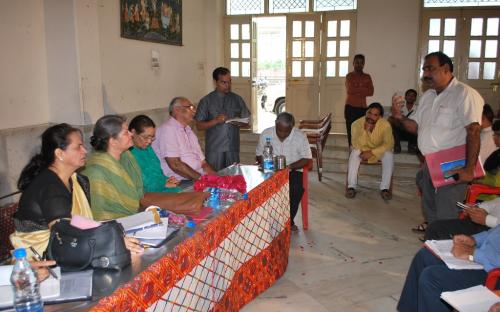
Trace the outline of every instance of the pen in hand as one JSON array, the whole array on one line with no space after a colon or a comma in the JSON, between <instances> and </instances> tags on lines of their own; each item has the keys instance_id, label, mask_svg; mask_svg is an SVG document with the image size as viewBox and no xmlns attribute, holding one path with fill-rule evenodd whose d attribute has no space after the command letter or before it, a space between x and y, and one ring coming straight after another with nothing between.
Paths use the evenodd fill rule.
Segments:
<instances>
[{"instance_id":1,"label":"pen in hand","mask_svg":"<svg viewBox=\"0 0 500 312\"><path fill-rule=\"evenodd\" d=\"M43 261L43 260L39 253L31 246L30 245L30 249L34 255L36 261ZM49 270L50 275L56 279L59 279L57 275L54 270L49 267L47 267L48 272Z\"/></svg>"}]
</instances>

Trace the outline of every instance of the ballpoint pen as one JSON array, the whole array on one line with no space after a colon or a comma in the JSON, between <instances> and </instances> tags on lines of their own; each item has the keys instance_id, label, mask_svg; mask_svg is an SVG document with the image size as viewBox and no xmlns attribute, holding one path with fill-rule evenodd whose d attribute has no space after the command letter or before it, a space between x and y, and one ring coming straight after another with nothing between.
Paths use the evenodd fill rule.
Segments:
<instances>
[{"instance_id":1,"label":"ballpoint pen","mask_svg":"<svg viewBox=\"0 0 500 312\"><path fill-rule=\"evenodd\" d=\"M41 256L40 255L32 246L29 246L30 250L33 252L36 261L43 261ZM59 279L57 275L54 271L54 270L49 267L47 267L48 270L51 276L52 275L55 279Z\"/></svg>"}]
</instances>

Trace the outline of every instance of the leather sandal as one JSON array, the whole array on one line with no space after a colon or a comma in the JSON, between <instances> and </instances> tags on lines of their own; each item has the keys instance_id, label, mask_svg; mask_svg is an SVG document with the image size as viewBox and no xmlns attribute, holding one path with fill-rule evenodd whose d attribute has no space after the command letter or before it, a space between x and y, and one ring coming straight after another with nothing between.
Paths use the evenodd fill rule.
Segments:
<instances>
[{"instance_id":1,"label":"leather sandal","mask_svg":"<svg viewBox=\"0 0 500 312\"><path fill-rule=\"evenodd\" d=\"M386 200L390 200L392 199L392 195L390 191L387 189L383 189L383 191L382 189L380 193L382 198L382 199Z\"/></svg>"},{"instance_id":2,"label":"leather sandal","mask_svg":"<svg viewBox=\"0 0 500 312\"><path fill-rule=\"evenodd\" d=\"M428 226L428 222L424 221L413 228L411 230L416 233L422 233L426 232L427 226Z\"/></svg>"},{"instance_id":3,"label":"leather sandal","mask_svg":"<svg viewBox=\"0 0 500 312\"><path fill-rule=\"evenodd\" d=\"M346 190L345 197L348 198L354 198L356 194L356 190L353 188L349 188Z\"/></svg>"}]
</instances>

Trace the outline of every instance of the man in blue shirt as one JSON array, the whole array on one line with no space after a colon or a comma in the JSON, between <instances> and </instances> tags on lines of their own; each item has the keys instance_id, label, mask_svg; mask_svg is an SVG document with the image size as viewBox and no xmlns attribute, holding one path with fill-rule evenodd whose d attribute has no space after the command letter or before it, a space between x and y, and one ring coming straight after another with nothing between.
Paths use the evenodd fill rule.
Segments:
<instances>
[{"instance_id":1,"label":"man in blue shirt","mask_svg":"<svg viewBox=\"0 0 500 312\"><path fill-rule=\"evenodd\" d=\"M440 298L441 293L445 291L452 291L467 288L478 285L484 284L489 271L500 266L500 225L488 231L482 232L472 236L460 235L453 236L453 243L452 253L456 258L473 261L483 265L484 270L453 270L448 268L445 263L438 258L427 249L423 248L416 254L412 261L398 305L397 310L402 312L413 311L431 311L435 312L444 311L452 311L452 308L445 303Z\"/></svg>"}]
</instances>

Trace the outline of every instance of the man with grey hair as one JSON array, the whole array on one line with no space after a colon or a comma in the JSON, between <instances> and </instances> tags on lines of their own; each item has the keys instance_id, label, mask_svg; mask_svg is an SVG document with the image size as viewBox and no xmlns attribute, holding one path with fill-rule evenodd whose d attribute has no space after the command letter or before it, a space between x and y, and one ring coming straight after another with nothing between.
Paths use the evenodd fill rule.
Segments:
<instances>
[{"instance_id":1,"label":"man with grey hair","mask_svg":"<svg viewBox=\"0 0 500 312\"><path fill-rule=\"evenodd\" d=\"M173 176L179 180L197 180L203 173L212 174L216 173L206 161L196 136L189 125L192 123L196 108L186 97L175 97L170 103L168 111L171 117L156 130L156 139L153 141L152 146L161 163L162 169L165 175L169 176Z\"/></svg>"},{"instance_id":2,"label":"man with grey hair","mask_svg":"<svg viewBox=\"0 0 500 312\"><path fill-rule=\"evenodd\" d=\"M306 136L299 128L294 128L295 122L293 115L284 111L278 115L275 122L275 126L266 129L261 133L256 150L257 159L259 163L262 163L264 146L268 137L273 147L273 153L276 155L282 155L286 157L287 167L290 170L289 177L290 215L292 231L297 231L298 229L294 222L294 218L298 210L298 206L301 200L304 190L302 182L302 170L312 158L311 150Z\"/></svg>"}]
</instances>

